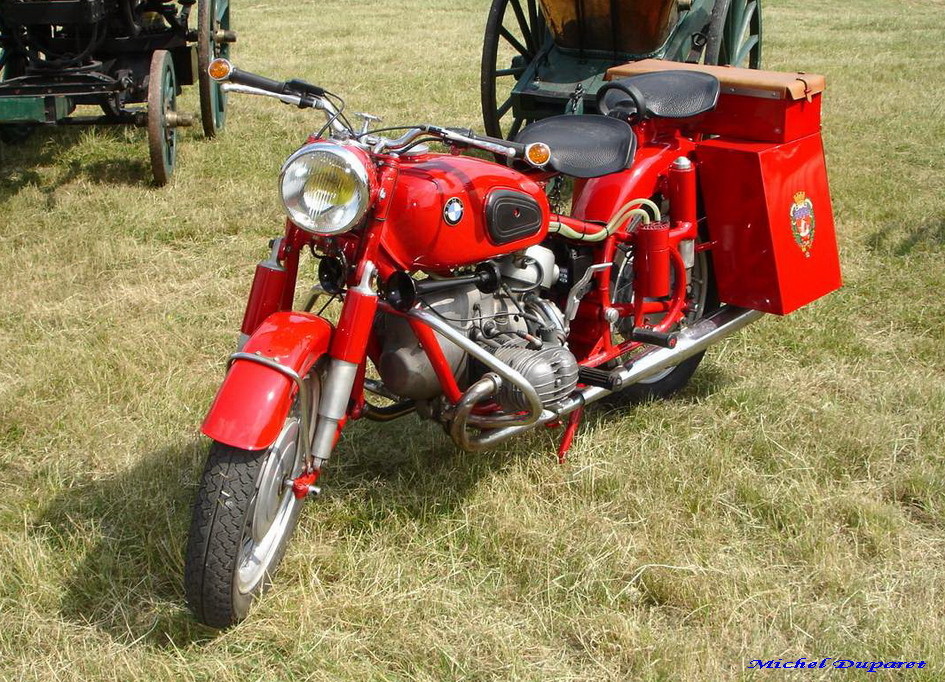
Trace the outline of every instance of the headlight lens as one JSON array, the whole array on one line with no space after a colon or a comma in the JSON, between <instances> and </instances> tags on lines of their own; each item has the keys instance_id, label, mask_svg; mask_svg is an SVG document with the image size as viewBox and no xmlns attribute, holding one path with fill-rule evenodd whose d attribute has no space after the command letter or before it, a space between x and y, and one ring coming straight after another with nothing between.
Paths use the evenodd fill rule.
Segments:
<instances>
[{"instance_id":1,"label":"headlight lens","mask_svg":"<svg viewBox=\"0 0 945 682\"><path fill-rule=\"evenodd\" d=\"M283 203L291 220L301 228L322 235L338 234L349 230L361 221L368 207L370 193L368 174L363 162L353 152L339 145L321 142L307 145L292 154L283 166L280 177L280 186Z\"/></svg>"}]
</instances>

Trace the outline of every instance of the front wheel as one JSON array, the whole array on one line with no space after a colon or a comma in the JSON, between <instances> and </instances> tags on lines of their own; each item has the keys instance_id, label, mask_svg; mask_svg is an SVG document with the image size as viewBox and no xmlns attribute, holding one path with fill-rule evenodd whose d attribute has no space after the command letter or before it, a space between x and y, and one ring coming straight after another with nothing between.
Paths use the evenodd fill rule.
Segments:
<instances>
[{"instance_id":1,"label":"front wheel","mask_svg":"<svg viewBox=\"0 0 945 682\"><path fill-rule=\"evenodd\" d=\"M267 451L249 451L214 442L211 447L195 501L185 564L185 592L198 620L212 627L222 628L235 624L245 618L254 599L268 587L273 573L281 560L298 519L302 500L296 499L286 482L302 474L305 456L301 444L301 421L297 404L288 417L279 436ZM317 406L317 388L311 404Z\"/></svg>"}]
</instances>

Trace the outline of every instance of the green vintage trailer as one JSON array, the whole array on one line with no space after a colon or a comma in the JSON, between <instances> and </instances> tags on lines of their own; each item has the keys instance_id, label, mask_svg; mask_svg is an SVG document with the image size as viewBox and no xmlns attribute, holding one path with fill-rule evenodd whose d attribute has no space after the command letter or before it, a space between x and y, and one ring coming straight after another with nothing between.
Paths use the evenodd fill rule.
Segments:
<instances>
[{"instance_id":1,"label":"green vintage trailer","mask_svg":"<svg viewBox=\"0 0 945 682\"><path fill-rule=\"evenodd\" d=\"M0 142L18 142L39 127L58 125L129 125L147 128L150 157L155 184L164 185L175 168L179 127L193 125L196 117L178 110L178 99L182 86L198 84L200 99L200 121L206 137L214 137L225 121L226 95L205 70L212 58L228 55L236 34L230 29L230 0L0 0ZM92 105L96 109L78 109L83 105Z\"/></svg>"},{"instance_id":2,"label":"green vintage trailer","mask_svg":"<svg viewBox=\"0 0 945 682\"><path fill-rule=\"evenodd\" d=\"M609 67L645 58L757 68L761 60L762 28L760 0L493 0L486 25L481 68L481 96L485 131L491 136L513 138L526 123L570 110L595 111L595 96Z\"/></svg>"}]
</instances>

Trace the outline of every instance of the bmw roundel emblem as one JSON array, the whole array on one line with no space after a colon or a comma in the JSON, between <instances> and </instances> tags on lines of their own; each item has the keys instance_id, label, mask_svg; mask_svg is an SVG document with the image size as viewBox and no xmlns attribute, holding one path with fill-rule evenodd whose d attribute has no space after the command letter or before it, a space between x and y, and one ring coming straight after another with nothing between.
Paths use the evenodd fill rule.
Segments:
<instances>
[{"instance_id":1,"label":"bmw roundel emblem","mask_svg":"<svg viewBox=\"0 0 945 682\"><path fill-rule=\"evenodd\" d=\"M452 197L444 205L443 213L445 221L450 225L455 225L462 219L464 212L464 206L462 201L457 197Z\"/></svg>"}]
</instances>

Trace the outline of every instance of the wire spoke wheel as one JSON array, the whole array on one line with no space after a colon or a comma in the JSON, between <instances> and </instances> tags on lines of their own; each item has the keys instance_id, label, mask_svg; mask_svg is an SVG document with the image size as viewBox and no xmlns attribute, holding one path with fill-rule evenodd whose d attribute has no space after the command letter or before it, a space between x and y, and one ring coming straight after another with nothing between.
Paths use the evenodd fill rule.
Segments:
<instances>
[{"instance_id":1,"label":"wire spoke wheel","mask_svg":"<svg viewBox=\"0 0 945 682\"><path fill-rule=\"evenodd\" d=\"M229 0L199 0L198 9L198 82L200 101L202 127L206 138L212 138L224 127L226 115L227 94L222 88L221 84L213 80L206 71L214 58L230 58L230 7Z\"/></svg>"},{"instance_id":2,"label":"wire spoke wheel","mask_svg":"<svg viewBox=\"0 0 945 682\"><path fill-rule=\"evenodd\" d=\"M762 16L760 0L717 0L712 10L706 48L705 63L710 64L727 65L745 68L759 68L761 63L762 49Z\"/></svg>"},{"instance_id":3,"label":"wire spoke wheel","mask_svg":"<svg viewBox=\"0 0 945 682\"><path fill-rule=\"evenodd\" d=\"M528 121L516 113L513 89L532 64L539 58L548 36L548 31L536 0L494 0L490 9L485 30L481 66L481 102L485 133L497 138L513 139Z\"/></svg>"},{"instance_id":4,"label":"wire spoke wheel","mask_svg":"<svg viewBox=\"0 0 945 682\"><path fill-rule=\"evenodd\" d=\"M172 119L176 118L177 86L173 60L169 51L157 49L152 56L149 79L147 123L150 158L155 184L161 186L166 185L175 170L178 136L177 128Z\"/></svg>"},{"instance_id":5,"label":"wire spoke wheel","mask_svg":"<svg viewBox=\"0 0 945 682\"><path fill-rule=\"evenodd\" d=\"M719 306L715 294L708 255L705 251L695 252L692 266L686 270L688 306L684 317L676 327L691 325ZM668 368L625 389L621 394L633 400L647 400L667 397L685 386L700 363L704 353L700 353L685 360L678 365ZM612 274L611 298L614 303L631 304L633 300L633 252L620 250L614 264ZM633 318L622 318L614 327L614 342L619 343L628 339L633 328ZM675 289L679 274L674 267L671 271L671 290ZM647 317L647 322L654 324L659 322L663 314L658 313ZM660 209L665 216L669 214L669 205L664 200Z\"/></svg>"},{"instance_id":6,"label":"wire spoke wheel","mask_svg":"<svg viewBox=\"0 0 945 682\"><path fill-rule=\"evenodd\" d=\"M244 450L215 442L211 447L195 501L185 564L185 587L188 601L200 621L213 627L227 627L245 618L254 599L267 589L295 528L302 504L286 483L303 473L306 456L302 443L301 400L297 399L273 445L263 451ZM320 390L320 379L314 371L304 383L311 396L311 416L316 414Z\"/></svg>"}]
</instances>

